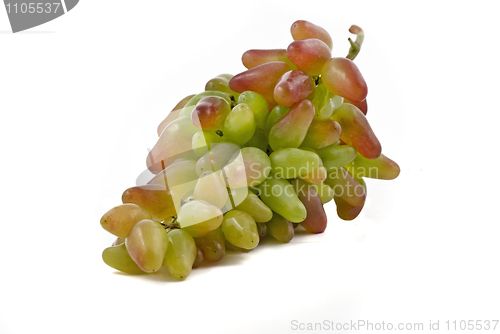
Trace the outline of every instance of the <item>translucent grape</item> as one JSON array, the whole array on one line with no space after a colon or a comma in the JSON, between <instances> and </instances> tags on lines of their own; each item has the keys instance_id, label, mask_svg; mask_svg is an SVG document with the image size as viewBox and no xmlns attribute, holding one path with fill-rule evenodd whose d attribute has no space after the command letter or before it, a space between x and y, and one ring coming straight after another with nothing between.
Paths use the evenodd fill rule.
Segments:
<instances>
[{"instance_id":1,"label":"translucent grape","mask_svg":"<svg viewBox=\"0 0 500 334\"><path fill-rule=\"evenodd\" d=\"M163 185L149 184L150 185L139 186L128 188L122 195L122 203L134 203L148 211L155 219L164 220L176 215L176 211L171 192L168 187Z\"/></svg>"},{"instance_id":2,"label":"translucent grape","mask_svg":"<svg viewBox=\"0 0 500 334\"><path fill-rule=\"evenodd\" d=\"M258 196L251 192L249 192L248 195L243 202L236 206L236 209L249 213L252 217L257 223L261 223L269 221L273 217L273 213L270 208L261 201Z\"/></svg>"},{"instance_id":3,"label":"translucent grape","mask_svg":"<svg viewBox=\"0 0 500 334\"><path fill-rule=\"evenodd\" d=\"M288 113L278 120L272 127L269 133L269 144L273 150L276 150L287 147L296 148L301 145L305 137L309 127L314 117L314 108L312 104L309 100L302 100L292 106Z\"/></svg>"},{"instance_id":4,"label":"translucent grape","mask_svg":"<svg viewBox=\"0 0 500 334\"><path fill-rule=\"evenodd\" d=\"M278 214L275 213L270 221L266 223L267 227L267 232L271 235L278 241L283 243L287 243L291 241L294 236L294 228L293 224Z\"/></svg>"},{"instance_id":5,"label":"translucent grape","mask_svg":"<svg viewBox=\"0 0 500 334\"><path fill-rule=\"evenodd\" d=\"M293 23L291 27L291 33L294 40L301 40L311 38L316 38L324 42L331 50L333 46L332 38L329 33L325 29L310 22L303 20L298 20Z\"/></svg>"},{"instance_id":6,"label":"translucent grape","mask_svg":"<svg viewBox=\"0 0 500 334\"><path fill-rule=\"evenodd\" d=\"M292 63L297 66L298 69L307 73L313 76L318 76L321 72L322 67L325 63L325 62L331 58L331 48L324 42L315 38L309 38L294 41L288 46L286 54Z\"/></svg>"},{"instance_id":7,"label":"translucent grape","mask_svg":"<svg viewBox=\"0 0 500 334\"><path fill-rule=\"evenodd\" d=\"M291 107L295 103L307 98L314 90L315 84L311 77L307 73L297 70L293 70L287 72L281 76L276 85L274 91L274 98L277 103L283 106Z\"/></svg>"},{"instance_id":8,"label":"translucent grape","mask_svg":"<svg viewBox=\"0 0 500 334\"><path fill-rule=\"evenodd\" d=\"M239 95L238 100L238 104L243 103L247 104L250 107L254 114L255 123L258 128L263 129L269 113L269 106L267 101L262 95L255 92L249 91L245 91Z\"/></svg>"},{"instance_id":9,"label":"translucent grape","mask_svg":"<svg viewBox=\"0 0 500 334\"><path fill-rule=\"evenodd\" d=\"M159 137L163 131L166 127L169 124L176 119L180 117L179 115L182 109L187 103L190 99L194 97L195 96L194 94L186 97L180 101L178 103L167 116L159 125L157 131Z\"/></svg>"},{"instance_id":10,"label":"translucent grape","mask_svg":"<svg viewBox=\"0 0 500 334\"><path fill-rule=\"evenodd\" d=\"M244 144L250 140L253 137L256 127L253 111L247 104L242 103L235 106L230 112L225 120L224 124L224 128L223 132L226 139L240 145Z\"/></svg>"},{"instance_id":11,"label":"translucent grape","mask_svg":"<svg viewBox=\"0 0 500 334\"><path fill-rule=\"evenodd\" d=\"M184 229L194 237L201 237L205 235L219 227L223 218L221 209L203 200L192 200L182 206L177 218L177 221L182 229Z\"/></svg>"},{"instance_id":12,"label":"translucent grape","mask_svg":"<svg viewBox=\"0 0 500 334\"><path fill-rule=\"evenodd\" d=\"M228 241L233 245L245 249L253 249L259 244L259 236L256 224L253 218L248 213L238 210L232 210L225 214L222 224L222 230L227 241Z\"/></svg>"},{"instance_id":13,"label":"translucent grape","mask_svg":"<svg viewBox=\"0 0 500 334\"><path fill-rule=\"evenodd\" d=\"M295 69L295 65L293 65L287 57L287 51L284 49L252 49L245 52L242 56L242 62L244 66L248 69L273 61L279 61L287 63L290 66Z\"/></svg>"},{"instance_id":14,"label":"translucent grape","mask_svg":"<svg viewBox=\"0 0 500 334\"><path fill-rule=\"evenodd\" d=\"M102 256L103 261L109 266L117 270L130 274L144 274L145 272L139 268L139 267L130 256L126 248L125 243L121 243L121 244L104 249Z\"/></svg>"},{"instance_id":15,"label":"translucent grape","mask_svg":"<svg viewBox=\"0 0 500 334\"><path fill-rule=\"evenodd\" d=\"M315 149L320 149L333 144L339 140L341 133L341 126L336 121L330 120L318 121L314 120L310 125L307 133L301 146L307 147Z\"/></svg>"},{"instance_id":16,"label":"translucent grape","mask_svg":"<svg viewBox=\"0 0 500 334\"><path fill-rule=\"evenodd\" d=\"M357 66L354 62L346 58L337 57L329 60L325 63L321 71L322 82L325 86L332 94L341 96L352 101L361 101L365 99L368 91L366 83Z\"/></svg>"},{"instance_id":17,"label":"translucent grape","mask_svg":"<svg viewBox=\"0 0 500 334\"><path fill-rule=\"evenodd\" d=\"M211 171L206 171L199 178L193 193L194 199L203 200L214 205L219 208L222 209L228 199L228 195L225 184L222 179L220 175Z\"/></svg>"},{"instance_id":18,"label":"translucent grape","mask_svg":"<svg viewBox=\"0 0 500 334\"><path fill-rule=\"evenodd\" d=\"M321 163L320 157L315 153L311 151L294 148L285 148L274 151L269 157L272 167L272 175L278 178L292 179L309 174L315 169L319 167Z\"/></svg>"},{"instance_id":19,"label":"translucent grape","mask_svg":"<svg viewBox=\"0 0 500 334\"><path fill-rule=\"evenodd\" d=\"M164 263L171 275L177 279L182 280L189 276L196 258L197 248L193 237L185 231L181 229L173 229L168 234L168 247L165 254Z\"/></svg>"},{"instance_id":20,"label":"translucent grape","mask_svg":"<svg viewBox=\"0 0 500 334\"><path fill-rule=\"evenodd\" d=\"M205 258L209 261L214 262L221 260L225 255L225 239L224 235L222 231L222 227L219 227L206 235L195 239L196 244L203 253Z\"/></svg>"},{"instance_id":21,"label":"translucent grape","mask_svg":"<svg viewBox=\"0 0 500 334\"><path fill-rule=\"evenodd\" d=\"M137 223L130 232L125 241L126 248L130 256L139 267L146 272L156 272L161 268L168 245L168 236L164 227L159 223L152 220L145 219Z\"/></svg>"},{"instance_id":22,"label":"translucent grape","mask_svg":"<svg viewBox=\"0 0 500 334\"><path fill-rule=\"evenodd\" d=\"M194 125L205 130L213 130L213 131L222 129L224 125L224 122L232 110L230 104L225 99L215 96L208 96L201 99L196 105L192 112L191 116L191 120Z\"/></svg>"},{"instance_id":23,"label":"translucent grape","mask_svg":"<svg viewBox=\"0 0 500 334\"><path fill-rule=\"evenodd\" d=\"M382 148L380 143L363 113L355 106L344 102L341 107L335 110L331 118L339 123L342 129L340 139L346 143L346 144L354 146L361 155L369 159L374 159L380 156Z\"/></svg>"},{"instance_id":24,"label":"translucent grape","mask_svg":"<svg viewBox=\"0 0 500 334\"><path fill-rule=\"evenodd\" d=\"M259 185L260 197L263 202L273 211L279 214L291 222L301 222L306 218L307 214L306 208L299 199L293 188L287 180L274 178L269 178Z\"/></svg>"},{"instance_id":25,"label":"translucent grape","mask_svg":"<svg viewBox=\"0 0 500 334\"><path fill-rule=\"evenodd\" d=\"M152 217L150 213L144 209L135 204L123 204L115 207L111 209L103 215L100 221L101 226L107 231L115 235L122 238L126 238L129 233L134 225L140 221L144 219L151 219Z\"/></svg>"}]
</instances>

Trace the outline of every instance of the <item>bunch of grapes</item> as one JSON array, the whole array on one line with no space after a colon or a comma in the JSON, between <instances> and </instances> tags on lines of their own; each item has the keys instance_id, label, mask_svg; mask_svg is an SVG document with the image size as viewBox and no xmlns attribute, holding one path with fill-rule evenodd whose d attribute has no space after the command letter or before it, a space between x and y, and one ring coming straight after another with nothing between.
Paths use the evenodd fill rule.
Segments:
<instances>
[{"instance_id":1,"label":"bunch of grapes","mask_svg":"<svg viewBox=\"0 0 500 334\"><path fill-rule=\"evenodd\" d=\"M364 206L367 188L364 178L393 179L399 175L399 165L381 153L381 146L367 120L367 85L354 61L362 44L364 33L358 26L352 26L349 31L357 36L355 41L349 40L351 45L347 57L332 57L332 39L324 29L307 21L300 20L293 23L291 33L294 40L287 49L249 50L243 54L242 61L247 70L235 76L224 74L209 80L204 91L181 100L158 127L159 140L147 156L147 167L154 175L147 184L131 187L123 193L122 204L111 209L100 219L103 228L118 237L114 244L103 252L104 262L115 269L131 274L156 272L164 265L176 279L185 279L195 267L203 263L220 261L228 248L247 251L255 248L267 234L283 243L291 241L298 226L311 233L322 233L328 224L323 205L334 199L340 219L349 220L356 218Z\"/></svg>"}]
</instances>

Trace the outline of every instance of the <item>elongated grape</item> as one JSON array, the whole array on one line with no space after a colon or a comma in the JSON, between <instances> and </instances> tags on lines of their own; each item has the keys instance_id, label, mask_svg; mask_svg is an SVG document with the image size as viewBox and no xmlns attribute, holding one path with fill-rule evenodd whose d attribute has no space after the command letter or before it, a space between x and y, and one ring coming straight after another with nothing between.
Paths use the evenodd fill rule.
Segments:
<instances>
[{"instance_id":1,"label":"elongated grape","mask_svg":"<svg viewBox=\"0 0 500 334\"><path fill-rule=\"evenodd\" d=\"M239 95L238 100L238 104L243 103L247 104L251 109L254 114L255 123L257 128L263 129L269 113L269 107L268 103L264 97L260 94L255 92L249 91L245 91Z\"/></svg>"},{"instance_id":2,"label":"elongated grape","mask_svg":"<svg viewBox=\"0 0 500 334\"><path fill-rule=\"evenodd\" d=\"M341 133L341 127L338 122L332 120L316 121L314 120L310 125L307 133L301 146L308 147L315 149L320 149L333 144L339 140Z\"/></svg>"},{"instance_id":3,"label":"elongated grape","mask_svg":"<svg viewBox=\"0 0 500 334\"><path fill-rule=\"evenodd\" d=\"M369 159L374 159L380 156L382 148L380 143L363 113L355 106L344 102L341 107L335 110L331 118L339 123L342 129L340 139L347 144L354 146L361 155Z\"/></svg>"},{"instance_id":4,"label":"elongated grape","mask_svg":"<svg viewBox=\"0 0 500 334\"><path fill-rule=\"evenodd\" d=\"M320 197L317 192L316 189L309 184L301 180L292 180L292 185L293 185L298 197L305 207L307 211L307 217L299 224L310 233L322 233L326 229L327 223L327 217L323 207L323 204Z\"/></svg>"},{"instance_id":5,"label":"elongated grape","mask_svg":"<svg viewBox=\"0 0 500 334\"><path fill-rule=\"evenodd\" d=\"M181 116L190 116L193 109L197 104L199 101L205 97L209 97L211 96L223 98L230 106L232 101L230 95L230 94L224 92L216 91L205 91L196 95L187 102L183 109L180 113Z\"/></svg>"},{"instance_id":6,"label":"elongated grape","mask_svg":"<svg viewBox=\"0 0 500 334\"><path fill-rule=\"evenodd\" d=\"M296 148L301 145L307 133L309 127L314 117L314 108L312 104L309 100L303 100L293 105L288 113L277 121L272 127L269 133L269 144L273 150L277 150L281 148Z\"/></svg>"},{"instance_id":7,"label":"elongated grape","mask_svg":"<svg viewBox=\"0 0 500 334\"><path fill-rule=\"evenodd\" d=\"M205 235L219 227L223 219L223 215L221 209L203 200L192 200L182 206L179 214L177 220L181 228L185 229L189 233L194 237L200 237Z\"/></svg>"},{"instance_id":8,"label":"elongated grape","mask_svg":"<svg viewBox=\"0 0 500 334\"><path fill-rule=\"evenodd\" d=\"M192 268L196 268L201 266L205 261L205 257L202 251L202 250L197 247L196 257L194 262Z\"/></svg>"},{"instance_id":9,"label":"elongated grape","mask_svg":"<svg viewBox=\"0 0 500 334\"><path fill-rule=\"evenodd\" d=\"M321 71L322 82L329 91L333 94L341 96L352 101L361 101L366 98L368 91L367 85L356 64L352 61L346 58L335 57L329 60L325 63Z\"/></svg>"},{"instance_id":10,"label":"elongated grape","mask_svg":"<svg viewBox=\"0 0 500 334\"><path fill-rule=\"evenodd\" d=\"M191 116L191 120L194 125L204 130L212 130L214 131L222 129L224 125L224 122L232 110L230 104L225 99L215 96L208 96L201 99L196 105L192 112Z\"/></svg>"},{"instance_id":11,"label":"elongated grape","mask_svg":"<svg viewBox=\"0 0 500 334\"><path fill-rule=\"evenodd\" d=\"M167 126L169 124L176 119L180 117L179 115L182 109L187 103L190 99L194 97L195 96L194 94L186 97L180 101L178 103L167 116L159 125L157 131L159 137L163 131Z\"/></svg>"},{"instance_id":12,"label":"elongated grape","mask_svg":"<svg viewBox=\"0 0 500 334\"><path fill-rule=\"evenodd\" d=\"M269 108L273 108L276 104L274 97L274 88L280 77L286 72L292 70L291 66L284 62L278 61L273 61L255 67L236 75L230 80L229 85L230 88L235 91L241 93L245 91L254 91L262 95L266 100L268 102Z\"/></svg>"},{"instance_id":13,"label":"elongated grape","mask_svg":"<svg viewBox=\"0 0 500 334\"><path fill-rule=\"evenodd\" d=\"M349 171L349 173L356 178L366 177L378 179L389 180L395 179L400 173L400 168L398 164L384 155L382 153L377 159L368 159L359 154L358 153L354 160L353 160L344 167Z\"/></svg>"},{"instance_id":14,"label":"elongated grape","mask_svg":"<svg viewBox=\"0 0 500 334\"><path fill-rule=\"evenodd\" d=\"M368 108L367 104L367 99L365 99L359 102L355 101L350 101L352 100L345 99L344 102L347 103L355 105L366 117Z\"/></svg>"},{"instance_id":15,"label":"elongated grape","mask_svg":"<svg viewBox=\"0 0 500 334\"><path fill-rule=\"evenodd\" d=\"M328 185L323 182L324 183L318 184L310 184L311 187L315 188L320 198L322 203L325 204L329 202L333 199L334 195L334 192L332 188Z\"/></svg>"},{"instance_id":16,"label":"elongated grape","mask_svg":"<svg viewBox=\"0 0 500 334\"><path fill-rule=\"evenodd\" d=\"M152 220L145 219L137 223L130 232L125 241L126 248L130 256L141 269L146 272L156 272L161 268L168 245L168 236L164 227L159 223Z\"/></svg>"},{"instance_id":17,"label":"elongated grape","mask_svg":"<svg viewBox=\"0 0 500 334\"><path fill-rule=\"evenodd\" d=\"M266 237L267 233L267 227L266 223L258 223L258 222L256 223L257 227L259 236L259 242L260 242Z\"/></svg>"},{"instance_id":18,"label":"elongated grape","mask_svg":"<svg viewBox=\"0 0 500 334\"><path fill-rule=\"evenodd\" d=\"M242 145L245 147L254 147L266 152L268 145L268 140L264 133L262 129L257 127L255 130L254 134L250 140L244 144Z\"/></svg>"},{"instance_id":19,"label":"elongated grape","mask_svg":"<svg viewBox=\"0 0 500 334\"><path fill-rule=\"evenodd\" d=\"M307 212L305 207L297 196L293 188L287 180L274 178L268 178L258 186L261 200L273 211L279 214L291 222L301 222L307 217Z\"/></svg>"},{"instance_id":20,"label":"elongated grape","mask_svg":"<svg viewBox=\"0 0 500 334\"><path fill-rule=\"evenodd\" d=\"M196 171L197 175L201 175L204 171L217 171L223 168L228 162L235 152L239 151L240 147L233 143L220 142L222 143L215 143L211 145L211 150L205 154L202 158L200 158L196 164Z\"/></svg>"},{"instance_id":21,"label":"elongated grape","mask_svg":"<svg viewBox=\"0 0 500 334\"><path fill-rule=\"evenodd\" d=\"M134 203L148 211L155 219L164 220L176 215L176 210L172 198L172 194L169 189L169 188L163 185L151 184L148 185L131 187L124 191L122 195L122 203Z\"/></svg>"},{"instance_id":22,"label":"elongated grape","mask_svg":"<svg viewBox=\"0 0 500 334\"><path fill-rule=\"evenodd\" d=\"M228 164L223 169L226 180L228 186L232 188L253 187L258 185L267 178L271 171L271 162L266 153L259 149L252 147L246 147L235 153Z\"/></svg>"},{"instance_id":23,"label":"elongated grape","mask_svg":"<svg viewBox=\"0 0 500 334\"><path fill-rule=\"evenodd\" d=\"M325 167L322 164L318 167L313 169L309 174L302 176L300 176L301 179L307 182L314 184L321 184L326 178L328 173Z\"/></svg>"},{"instance_id":24,"label":"elongated grape","mask_svg":"<svg viewBox=\"0 0 500 334\"><path fill-rule=\"evenodd\" d=\"M125 204L119 205L111 209L103 215L100 221L101 226L107 231L117 236L122 238L126 238L129 233L134 225L140 221L144 219L151 219L152 217L150 213L144 209L135 204Z\"/></svg>"},{"instance_id":25,"label":"elongated grape","mask_svg":"<svg viewBox=\"0 0 500 334\"><path fill-rule=\"evenodd\" d=\"M220 175L211 171L206 171L199 178L193 193L194 199L203 200L207 202L212 204L220 209L222 209L228 199L228 195L225 184L222 179Z\"/></svg>"},{"instance_id":26,"label":"elongated grape","mask_svg":"<svg viewBox=\"0 0 500 334\"><path fill-rule=\"evenodd\" d=\"M275 212L273 216L270 221L266 223L267 227L267 232L271 235L278 241L283 243L287 243L291 241L294 236L294 228L293 224Z\"/></svg>"},{"instance_id":27,"label":"elongated grape","mask_svg":"<svg viewBox=\"0 0 500 334\"><path fill-rule=\"evenodd\" d=\"M149 153L147 159L147 167L152 173L156 174L163 170L167 166L176 159L188 153L192 153L192 138L195 133L201 130L192 124L190 117L180 117L168 125L162 133L154 147Z\"/></svg>"},{"instance_id":28,"label":"elongated grape","mask_svg":"<svg viewBox=\"0 0 500 334\"><path fill-rule=\"evenodd\" d=\"M183 229L173 229L168 234L168 247L165 254L164 263L171 275L177 279L182 280L189 276L196 258L197 248L193 237Z\"/></svg>"},{"instance_id":29,"label":"elongated grape","mask_svg":"<svg viewBox=\"0 0 500 334\"><path fill-rule=\"evenodd\" d=\"M297 66L298 69L307 73L310 75L315 76L319 75L325 62L331 58L331 48L324 42L315 38L309 38L294 41L288 46L286 54L292 63Z\"/></svg>"},{"instance_id":30,"label":"elongated grape","mask_svg":"<svg viewBox=\"0 0 500 334\"><path fill-rule=\"evenodd\" d=\"M297 68L290 61L287 57L287 51L284 49L252 49L245 52L242 56L242 62L244 66L248 69L273 61L280 61L286 63L293 68Z\"/></svg>"},{"instance_id":31,"label":"elongated grape","mask_svg":"<svg viewBox=\"0 0 500 334\"><path fill-rule=\"evenodd\" d=\"M228 140L240 145L244 144L250 140L254 134L256 127L254 115L252 109L246 104L242 103L235 106L230 112L225 120L224 125L224 137Z\"/></svg>"},{"instance_id":32,"label":"elongated grape","mask_svg":"<svg viewBox=\"0 0 500 334\"><path fill-rule=\"evenodd\" d=\"M264 129L264 133L267 139L268 137L269 139L269 134L271 129L276 122L288 113L291 108L289 107L285 107L278 105L277 105L270 112L265 124Z\"/></svg>"},{"instance_id":33,"label":"elongated grape","mask_svg":"<svg viewBox=\"0 0 500 334\"><path fill-rule=\"evenodd\" d=\"M224 235L222 231L222 227L218 227L218 228L212 231L205 236L194 239L199 249L202 250L205 259L209 261L214 262L221 260L225 255L225 239Z\"/></svg>"},{"instance_id":34,"label":"elongated grape","mask_svg":"<svg viewBox=\"0 0 500 334\"><path fill-rule=\"evenodd\" d=\"M315 169L319 167L321 162L319 156L315 153L311 151L294 148L285 148L274 151L269 157L272 166L272 170L271 172L274 177L281 178L290 179L310 174Z\"/></svg>"},{"instance_id":35,"label":"elongated grape","mask_svg":"<svg viewBox=\"0 0 500 334\"><path fill-rule=\"evenodd\" d=\"M360 185L345 168L339 168L335 169L331 169L325 182L334 190L334 196L339 197L350 205L353 206L360 206L364 205L366 197L364 190Z\"/></svg>"},{"instance_id":36,"label":"elongated grape","mask_svg":"<svg viewBox=\"0 0 500 334\"><path fill-rule=\"evenodd\" d=\"M210 150L211 144L220 142L223 140L220 135L213 131L201 131L194 134L192 140L192 146L193 150L197 156L197 157L201 157L205 154Z\"/></svg>"},{"instance_id":37,"label":"elongated grape","mask_svg":"<svg viewBox=\"0 0 500 334\"><path fill-rule=\"evenodd\" d=\"M121 243L121 244L104 249L102 256L103 261L109 266L117 270L130 274L144 274L145 272L139 268L139 266L134 262L128 253L126 248L125 243Z\"/></svg>"},{"instance_id":38,"label":"elongated grape","mask_svg":"<svg viewBox=\"0 0 500 334\"><path fill-rule=\"evenodd\" d=\"M291 27L291 33L294 40L301 40L311 38L316 38L324 42L331 50L333 46L332 38L329 33L325 29L310 22L303 20L298 20L293 23Z\"/></svg>"},{"instance_id":39,"label":"elongated grape","mask_svg":"<svg viewBox=\"0 0 500 334\"><path fill-rule=\"evenodd\" d=\"M341 167L347 164L355 158L357 154L357 151L355 147L350 145L339 145L333 144L328 146L321 149L317 150L318 153L322 159L324 167L328 170Z\"/></svg>"},{"instance_id":40,"label":"elongated grape","mask_svg":"<svg viewBox=\"0 0 500 334\"><path fill-rule=\"evenodd\" d=\"M337 207L337 213L338 217L344 220L352 220L356 218L362 210L363 209L363 205L355 206L351 205L344 200L340 197L334 197L335 202Z\"/></svg>"},{"instance_id":41,"label":"elongated grape","mask_svg":"<svg viewBox=\"0 0 500 334\"><path fill-rule=\"evenodd\" d=\"M253 218L246 212L238 210L233 210L228 212L224 215L224 219L222 223L222 230L227 241L228 241L233 245L245 249L253 249L259 244L259 236L256 224Z\"/></svg>"},{"instance_id":42,"label":"elongated grape","mask_svg":"<svg viewBox=\"0 0 500 334\"><path fill-rule=\"evenodd\" d=\"M239 96L239 93L235 92L229 88L229 80L234 76L230 74L221 74L211 79L206 83L205 87L205 91L219 91L233 96L237 100Z\"/></svg>"},{"instance_id":43,"label":"elongated grape","mask_svg":"<svg viewBox=\"0 0 500 334\"><path fill-rule=\"evenodd\" d=\"M261 223L269 221L272 218L273 214L270 208L261 201L258 196L251 192L249 192L248 195L243 202L236 206L236 209L249 213L252 217L257 223Z\"/></svg>"},{"instance_id":44,"label":"elongated grape","mask_svg":"<svg viewBox=\"0 0 500 334\"><path fill-rule=\"evenodd\" d=\"M277 103L283 106L287 106L291 107L294 103L298 102L308 97L314 90L315 84L311 77L307 73L297 70L293 70L287 72L281 76L276 85L274 91L274 98Z\"/></svg>"}]
</instances>

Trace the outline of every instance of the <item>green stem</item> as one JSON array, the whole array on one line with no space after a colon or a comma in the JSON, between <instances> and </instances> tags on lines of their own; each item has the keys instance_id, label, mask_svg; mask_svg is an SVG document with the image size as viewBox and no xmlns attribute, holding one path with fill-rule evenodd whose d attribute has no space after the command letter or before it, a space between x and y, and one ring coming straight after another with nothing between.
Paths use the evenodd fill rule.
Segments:
<instances>
[{"instance_id":1,"label":"green stem","mask_svg":"<svg viewBox=\"0 0 500 334\"><path fill-rule=\"evenodd\" d=\"M352 25L349 30L349 32L350 32L357 35L355 41L353 42L351 38L347 38L351 46L348 55L345 57L353 61L360 51L364 38L364 34L363 30L359 27L355 25Z\"/></svg>"}]
</instances>

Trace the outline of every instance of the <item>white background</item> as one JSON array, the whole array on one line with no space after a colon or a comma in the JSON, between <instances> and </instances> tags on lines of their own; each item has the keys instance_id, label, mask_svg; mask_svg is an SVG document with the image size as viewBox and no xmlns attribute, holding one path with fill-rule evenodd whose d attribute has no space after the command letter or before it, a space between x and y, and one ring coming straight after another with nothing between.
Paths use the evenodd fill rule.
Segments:
<instances>
[{"instance_id":1,"label":"white background","mask_svg":"<svg viewBox=\"0 0 500 334\"><path fill-rule=\"evenodd\" d=\"M374 323L425 323L440 321L440 329L445 332L447 321L500 319L500 220L498 216L498 130L499 22L496 1L389 2L333 1L244 2L190 1L95 1L83 0L67 15L25 32L12 35L5 10L0 10L0 70L1 152L0 325L1 334L34 333L245 333L292 333L295 323L367 321ZM202 91L207 80L218 74L243 72L240 55L249 48L285 48L292 40L288 30L296 19L306 19L328 29L334 40L334 56L347 55L350 24L357 24L366 31L365 43L356 61L369 86L368 117L383 146L383 153L400 163L402 175L395 181L367 180L368 199L361 215L352 223L338 220L333 202L326 205L330 224L324 235L297 235L290 244L280 245L269 240L249 254L232 254L216 265L195 270L185 282L174 282L166 273L137 277L118 274L101 261L101 251L115 239L98 225L101 214L119 203L122 191L135 184L135 179L145 168L145 156L156 140L156 126L182 97Z\"/></svg>"}]
</instances>

